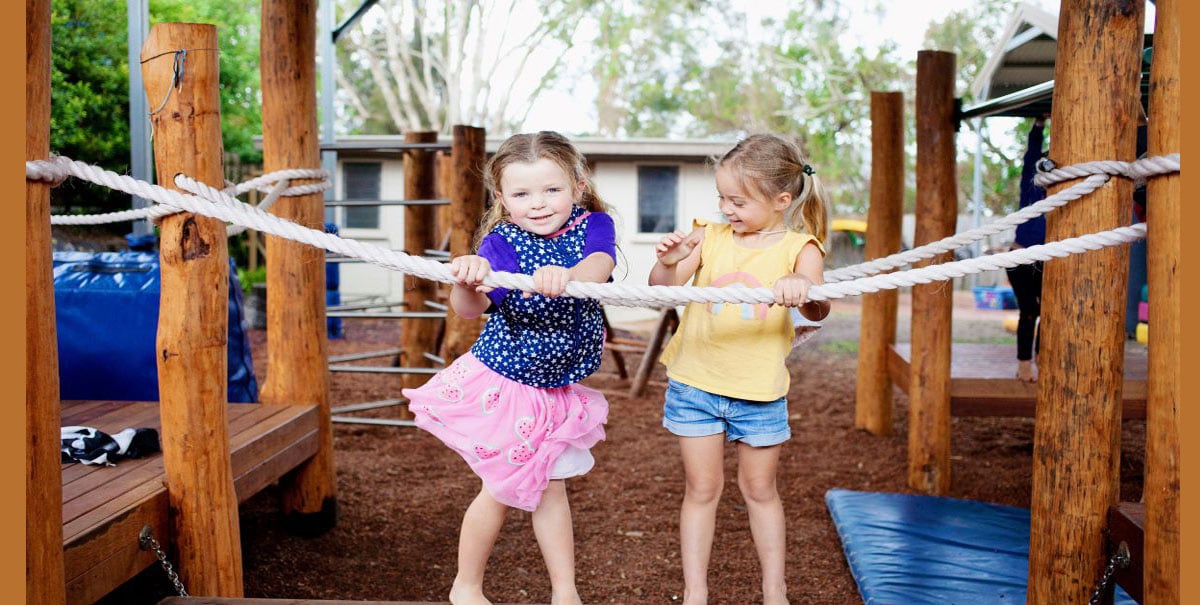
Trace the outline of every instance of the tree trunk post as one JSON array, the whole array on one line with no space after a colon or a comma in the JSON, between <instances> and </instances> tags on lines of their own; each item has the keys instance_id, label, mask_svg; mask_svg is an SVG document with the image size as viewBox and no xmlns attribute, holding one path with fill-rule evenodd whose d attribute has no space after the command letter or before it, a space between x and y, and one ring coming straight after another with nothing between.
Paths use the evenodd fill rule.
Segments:
<instances>
[{"instance_id":1,"label":"tree trunk post","mask_svg":"<svg viewBox=\"0 0 1200 605\"><path fill-rule=\"evenodd\" d=\"M450 247L452 257L473 254L473 239L482 219L486 194L483 181L483 174L486 158L484 129L456 124L453 128L452 149L452 159L453 163L451 209L453 224ZM446 329L442 352L442 356L448 364L470 349L481 330L482 320L461 318L450 309L447 313Z\"/></svg>"},{"instance_id":2,"label":"tree trunk post","mask_svg":"<svg viewBox=\"0 0 1200 605\"><path fill-rule=\"evenodd\" d=\"M60 605L66 602L63 552L62 493L59 428L61 423L55 308L51 267L50 184L44 182L26 181L25 324L26 404L25 421L26 602ZM26 160L49 159L51 43L50 27L51 13L49 0L27 0L25 9L26 31Z\"/></svg>"},{"instance_id":3,"label":"tree trunk post","mask_svg":"<svg viewBox=\"0 0 1200 605\"><path fill-rule=\"evenodd\" d=\"M284 479L283 508L291 531L307 535L318 534L336 525L337 505L327 362L327 333L325 311L325 252L317 248L271 235L266 236L268 372L260 400L271 404L318 405L319 448L316 454ZM289 168L321 168L317 125L315 59L316 29L316 0L264 0L261 9L261 73L263 104L263 173ZM274 215L314 229L324 230L324 201L321 192L282 198L270 209Z\"/></svg>"},{"instance_id":4,"label":"tree trunk post","mask_svg":"<svg viewBox=\"0 0 1200 605\"><path fill-rule=\"evenodd\" d=\"M227 412L228 257L225 225L219 220L180 212L163 218L160 227L161 288L157 340L157 358L162 428L161 440L181 576L188 588L196 595L238 597L244 593L237 502L232 473ZM153 26L141 53L146 94L155 107L164 97L167 101L152 117L156 171L160 185L174 190L173 176L182 173L216 188L224 186L217 51L217 28L207 24L164 23Z\"/></svg>"},{"instance_id":5,"label":"tree trunk post","mask_svg":"<svg viewBox=\"0 0 1200 605\"><path fill-rule=\"evenodd\" d=\"M873 92L871 96L872 151L871 197L868 215L868 231L865 249L865 260L885 257L900 250L904 186L904 153L903 92ZM855 427L865 429L875 435L888 436L892 434L892 386L887 369L888 350L894 344L897 320L898 293L895 289L865 294L862 301L862 317L857 372Z\"/></svg>"},{"instance_id":6,"label":"tree trunk post","mask_svg":"<svg viewBox=\"0 0 1200 605\"><path fill-rule=\"evenodd\" d=\"M908 422L908 486L926 493L945 494L950 488L950 361L952 329L953 283L936 282L912 287L910 408ZM956 226L957 206L955 140L955 54L937 51L920 51L918 55L915 111L917 118L917 192L914 246L920 246L954 234ZM919 267L950 261L952 257L949 252L913 265Z\"/></svg>"},{"instance_id":7,"label":"tree trunk post","mask_svg":"<svg viewBox=\"0 0 1200 605\"><path fill-rule=\"evenodd\" d=\"M1179 380L1181 376L1181 295L1178 269L1181 261L1181 181L1179 173L1151 179L1147 185L1148 226L1149 334L1149 355L1146 439L1144 558L1144 602L1148 605L1180 603L1180 467ZM1156 20L1150 88L1148 155L1159 155L1180 151L1180 3L1176 0L1159 0L1156 4Z\"/></svg>"},{"instance_id":8,"label":"tree trunk post","mask_svg":"<svg viewBox=\"0 0 1200 605\"><path fill-rule=\"evenodd\" d=\"M434 352L438 323L424 318L403 318L401 322L401 351L399 359L401 367L431 367L432 363L423 353ZM410 149L403 152L404 199L433 199L436 194L436 152ZM414 256L424 256L426 249L437 248L436 207L429 205L409 205L404 207L405 252ZM406 274L403 278L404 286L404 300L407 311L431 311L424 302L437 300L438 282ZM437 132L406 132L405 143L437 143ZM402 378L403 388L415 388L423 384L427 376L406 373ZM405 409L403 417L412 417Z\"/></svg>"},{"instance_id":9,"label":"tree trunk post","mask_svg":"<svg viewBox=\"0 0 1200 605\"><path fill-rule=\"evenodd\" d=\"M1042 317L1039 363L1039 395L1035 418L1031 510L1030 566L1027 602L1031 604L1084 603L1100 579L1107 559L1105 534L1108 508L1117 502L1123 372L1125 299L1129 251L1124 245L1045 262L1043 308L1053 311ZM1051 159L1060 167L1093 160L1132 160L1135 148L1144 17L1142 2L1115 3L1105 0L1064 0L1060 11L1053 111ZM1116 177L1086 198L1047 215L1046 241L1054 241L1130 224L1132 182ZM1051 195L1072 183L1060 183L1048 191Z\"/></svg>"}]
</instances>

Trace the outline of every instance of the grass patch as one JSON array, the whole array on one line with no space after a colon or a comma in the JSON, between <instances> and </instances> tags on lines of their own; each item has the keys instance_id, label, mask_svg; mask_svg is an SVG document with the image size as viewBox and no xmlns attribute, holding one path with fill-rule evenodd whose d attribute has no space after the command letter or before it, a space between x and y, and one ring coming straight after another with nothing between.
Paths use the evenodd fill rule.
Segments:
<instances>
[{"instance_id":1,"label":"grass patch","mask_svg":"<svg viewBox=\"0 0 1200 605\"><path fill-rule=\"evenodd\" d=\"M1001 336L989 336L960 339L954 339L954 342L968 344L980 344L1015 345L1017 341L1015 335L1005 335Z\"/></svg>"},{"instance_id":2,"label":"grass patch","mask_svg":"<svg viewBox=\"0 0 1200 605\"><path fill-rule=\"evenodd\" d=\"M845 339L841 340L835 340L819 344L819 350L830 353L851 354L857 354L859 350L859 344L858 340Z\"/></svg>"}]
</instances>

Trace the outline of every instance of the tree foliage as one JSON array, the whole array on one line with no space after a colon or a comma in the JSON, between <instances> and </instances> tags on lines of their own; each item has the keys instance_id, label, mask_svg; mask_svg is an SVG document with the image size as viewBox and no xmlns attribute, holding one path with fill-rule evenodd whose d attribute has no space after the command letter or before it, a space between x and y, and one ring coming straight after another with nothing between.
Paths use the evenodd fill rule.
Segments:
<instances>
[{"instance_id":1,"label":"tree foliage","mask_svg":"<svg viewBox=\"0 0 1200 605\"><path fill-rule=\"evenodd\" d=\"M125 1L113 0L55 0L51 6L52 51L50 151L124 173L130 170L129 97L129 66ZM256 0L157 0L149 5L151 22L195 22L216 24L220 43L220 79L224 150L252 163L261 155L253 147L253 136L261 132L261 116L258 59L258 4ZM128 196L97 187L69 185L55 189L52 200L58 208L121 208L129 206ZM151 109L162 99L150 99Z\"/></svg>"},{"instance_id":2,"label":"tree foliage","mask_svg":"<svg viewBox=\"0 0 1200 605\"><path fill-rule=\"evenodd\" d=\"M508 132L524 122L533 100L556 80L561 59L574 42L574 33L587 4L582 0L469 0L437 3L425 0L384 0L370 9L339 43L338 91L345 101L342 119L349 132L396 133L418 130L448 131L455 124L478 124L494 132ZM520 84L529 81L536 82L531 90L519 90L530 103L520 107L511 105ZM342 12L358 7L358 0L341 1ZM553 56L547 67L542 60Z\"/></svg>"}]
</instances>

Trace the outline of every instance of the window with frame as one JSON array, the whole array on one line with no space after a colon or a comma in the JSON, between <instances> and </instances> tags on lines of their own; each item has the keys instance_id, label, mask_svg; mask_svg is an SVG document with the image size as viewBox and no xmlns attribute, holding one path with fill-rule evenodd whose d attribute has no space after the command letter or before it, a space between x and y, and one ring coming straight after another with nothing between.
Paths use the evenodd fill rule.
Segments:
<instances>
[{"instance_id":1,"label":"window with frame","mask_svg":"<svg viewBox=\"0 0 1200 605\"><path fill-rule=\"evenodd\" d=\"M376 201L380 200L381 182L381 162L345 162L343 166L344 190L346 200L367 200ZM379 206L347 206L342 208L343 214L343 227L351 229L378 229L380 225Z\"/></svg>"},{"instance_id":2,"label":"window with frame","mask_svg":"<svg viewBox=\"0 0 1200 605\"><path fill-rule=\"evenodd\" d=\"M679 166L644 165L638 167L638 231L644 233L669 233L675 229L678 194Z\"/></svg>"}]
</instances>

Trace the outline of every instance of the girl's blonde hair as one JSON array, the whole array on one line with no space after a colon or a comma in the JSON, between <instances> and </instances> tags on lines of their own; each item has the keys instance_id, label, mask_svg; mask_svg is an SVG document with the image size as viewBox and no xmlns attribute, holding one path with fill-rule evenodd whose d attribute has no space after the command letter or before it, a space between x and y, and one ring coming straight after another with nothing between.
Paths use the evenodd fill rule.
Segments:
<instances>
[{"instance_id":1,"label":"girl's blonde hair","mask_svg":"<svg viewBox=\"0 0 1200 605\"><path fill-rule=\"evenodd\" d=\"M742 140L716 163L718 167L726 166L736 171L742 181L750 190L770 199L782 193L791 193L792 203L785 213L785 224L789 230L809 233L823 243L827 237L827 217L828 199L824 187L805 157L798 143L772 134L756 134Z\"/></svg>"},{"instance_id":2,"label":"girl's blonde hair","mask_svg":"<svg viewBox=\"0 0 1200 605\"><path fill-rule=\"evenodd\" d=\"M589 176L584 157L566 137L554 131L542 131L535 133L527 133L514 135L505 140L486 164L484 172L484 184L492 198L490 206L485 212L475 239L476 250L484 237L499 223L508 218L507 211L497 196L502 175L506 167L514 163L533 163L542 159L550 160L560 167L571 179L571 187L580 182L584 184L582 196L577 204L592 212L609 212L609 206L599 197Z\"/></svg>"}]
</instances>

